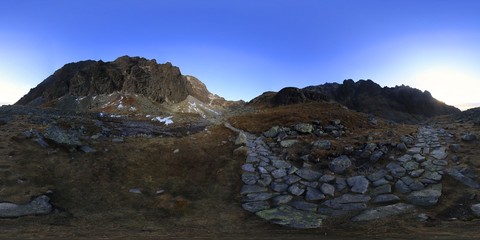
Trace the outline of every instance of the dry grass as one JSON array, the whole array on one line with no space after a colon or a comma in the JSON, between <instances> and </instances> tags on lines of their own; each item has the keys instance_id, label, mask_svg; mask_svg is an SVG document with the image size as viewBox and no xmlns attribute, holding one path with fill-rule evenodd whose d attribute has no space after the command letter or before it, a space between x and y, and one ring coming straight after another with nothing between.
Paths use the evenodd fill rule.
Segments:
<instances>
[{"instance_id":1,"label":"dry grass","mask_svg":"<svg viewBox=\"0 0 480 240\"><path fill-rule=\"evenodd\" d=\"M95 154L71 153L63 149L45 149L28 139L20 137L19 133L30 128L41 129L46 126L29 124L25 121L17 121L0 127L0 174L1 188L0 197L2 201L27 202L32 197L53 189L52 203L63 211L47 216L0 220L2 227L1 238L92 238L142 238L153 239L171 237L242 238L287 239L310 238L339 239L351 237L403 238L407 237L448 239L453 238L479 237L475 229L479 221L463 222L431 222L427 224L411 221L412 217L408 216L360 224L349 222L347 218L328 221L323 228L311 230L297 230L282 228L265 222L241 209L239 191L242 184L240 180L240 165L244 163L243 157L233 155L235 134L221 126L211 126L209 130L178 138L126 138L126 142L113 144L108 141L88 141L89 145L98 150ZM416 131L416 126L404 125L389 125L380 120L377 126L370 126L365 115L347 110L330 103L313 103L304 105L288 106L260 110L256 113L232 117L228 120L235 126L258 134L274 125L289 126L296 123L321 120L324 124L337 117L353 134L337 139L331 139L338 151L344 146L364 143L369 135L376 142L391 140L396 142L399 136ZM439 211L448 212L450 206L462 197L465 190L447 178L444 191L448 199L440 201L439 210L420 208L436 218ZM461 145L466 149L461 155L466 163L480 168L480 150L477 143ZM466 130L474 131L480 136L479 127L454 125L448 126L458 132ZM130 188L140 188L144 194L129 193ZM159 195L154 193L163 188L166 193ZM85 122L87 128L94 127ZM17 179L22 179L23 183L19 184ZM332 153L318 152L319 155Z\"/></svg>"}]
</instances>

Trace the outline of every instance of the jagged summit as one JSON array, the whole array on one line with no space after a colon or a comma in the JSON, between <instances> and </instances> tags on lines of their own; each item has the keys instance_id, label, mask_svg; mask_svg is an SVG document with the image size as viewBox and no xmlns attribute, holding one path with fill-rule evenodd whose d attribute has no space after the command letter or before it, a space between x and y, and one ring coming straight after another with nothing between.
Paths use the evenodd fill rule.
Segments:
<instances>
[{"instance_id":1,"label":"jagged summit","mask_svg":"<svg viewBox=\"0 0 480 240\"><path fill-rule=\"evenodd\" d=\"M391 88L389 87L382 87L371 80L360 80L356 82L349 79L339 83L326 83L322 85L314 86L309 86L302 89L289 87L281 90L277 93L268 92L252 100L249 104L265 104L275 106L290 104L302 103L310 101L335 101L351 109L380 116L384 118L402 122L414 122L429 117L441 115L460 113L460 110L435 99L427 90L423 92L417 89L402 85Z\"/></svg>"},{"instance_id":2,"label":"jagged summit","mask_svg":"<svg viewBox=\"0 0 480 240\"><path fill-rule=\"evenodd\" d=\"M135 94L141 94L155 102L160 103L178 103L186 99L189 95L205 102L211 102L212 99L216 99L215 103L220 104L226 100L209 92L204 84L194 77L182 75L180 69L169 62L162 64L158 64L155 59L150 60L139 57L122 56L112 62L94 61L90 60L67 64L30 91L15 104L20 105L39 105L68 95L78 97L105 94L110 94L116 92L121 92Z\"/></svg>"}]
</instances>

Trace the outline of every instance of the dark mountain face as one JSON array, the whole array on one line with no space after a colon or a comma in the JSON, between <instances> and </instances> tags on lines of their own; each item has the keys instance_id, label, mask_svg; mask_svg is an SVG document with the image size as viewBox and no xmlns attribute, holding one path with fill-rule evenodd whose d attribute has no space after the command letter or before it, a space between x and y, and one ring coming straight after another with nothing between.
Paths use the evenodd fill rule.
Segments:
<instances>
[{"instance_id":1,"label":"dark mountain face","mask_svg":"<svg viewBox=\"0 0 480 240\"><path fill-rule=\"evenodd\" d=\"M164 64L159 64L154 60L148 60L144 58L123 56L112 62L94 61L84 61L68 64L58 70L33 89L16 103L18 105L24 105L31 104L36 105L56 99L66 95L77 96L85 96L101 94L108 94L116 91L120 91L130 93L141 94L156 102L163 103L177 103L185 99L190 95L203 101L207 101L210 94L203 83L195 79L182 75L179 68L174 66L168 62Z\"/></svg>"},{"instance_id":2,"label":"dark mountain face","mask_svg":"<svg viewBox=\"0 0 480 240\"><path fill-rule=\"evenodd\" d=\"M342 84L334 83L328 83L316 86L310 86L302 89L294 88L285 88L268 98L264 96L256 98L251 102L267 101L274 106L301 103L309 101L335 101L344 105L351 109L375 115L396 121L403 122L413 122L421 120L425 118L440 115L460 113L459 109L448 105L433 98L429 92L425 92L406 86L397 86L392 88L386 87L382 87L370 80L362 80L355 82L352 80L345 80Z\"/></svg>"}]
</instances>

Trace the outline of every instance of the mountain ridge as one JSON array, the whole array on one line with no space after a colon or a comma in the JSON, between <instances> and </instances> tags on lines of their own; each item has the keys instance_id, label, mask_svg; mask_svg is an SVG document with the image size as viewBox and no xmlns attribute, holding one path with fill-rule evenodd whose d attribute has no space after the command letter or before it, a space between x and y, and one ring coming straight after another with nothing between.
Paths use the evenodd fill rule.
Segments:
<instances>
[{"instance_id":1,"label":"mountain ridge","mask_svg":"<svg viewBox=\"0 0 480 240\"><path fill-rule=\"evenodd\" d=\"M253 105L264 105L275 106L302 103L313 101L335 101L351 109L369 114L373 114L388 119L401 122L413 122L440 115L458 114L461 111L457 108L446 104L436 99L427 91L423 91L403 85L392 87L382 87L371 80L360 80L356 82L350 79L342 81L344 83L330 83L302 88L289 87L281 89L278 93L272 92L267 92L251 100L248 104Z\"/></svg>"},{"instance_id":2,"label":"mountain ridge","mask_svg":"<svg viewBox=\"0 0 480 240\"><path fill-rule=\"evenodd\" d=\"M183 101L190 95L202 101L210 101L210 98L216 98L215 104L223 104L226 100L209 92L205 85L195 78L191 76L186 76L182 75L180 69L169 62L162 64L158 64L155 59L150 60L139 57L122 56L113 61L109 62L97 61L89 60L66 64L51 75L30 91L18 101L14 104L21 105L39 105L67 95L78 97L102 94L109 94L117 91L129 93L142 94L155 102L162 103L177 103Z\"/></svg>"}]
</instances>

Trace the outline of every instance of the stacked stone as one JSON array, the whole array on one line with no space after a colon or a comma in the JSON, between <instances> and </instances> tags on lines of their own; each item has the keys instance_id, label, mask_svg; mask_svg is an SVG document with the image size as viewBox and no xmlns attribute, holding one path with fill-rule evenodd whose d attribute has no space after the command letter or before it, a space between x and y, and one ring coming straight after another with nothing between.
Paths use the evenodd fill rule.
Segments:
<instances>
[{"instance_id":1,"label":"stacked stone","mask_svg":"<svg viewBox=\"0 0 480 240\"><path fill-rule=\"evenodd\" d=\"M242 180L244 184L241 191L243 198L243 208L265 219L283 225L300 228L318 227L326 216L335 216L358 212L360 213L352 221L362 221L376 219L388 216L411 212L418 206L424 207L436 205L442 194L442 186L441 182L445 173L451 174L473 186L479 186L476 182L457 171L446 168L451 164L447 159L449 153L445 145L453 142L453 136L442 129L436 129L429 127L423 127L418 130L417 141L412 137L408 137L403 140L406 153L392 160L385 166L372 173L363 175L359 174L350 175L345 173L352 165L348 156L344 155L333 159L329 164L330 171L324 173L307 164L300 168L295 167L291 163L276 156L265 142L263 136L259 137L245 133L245 144L248 149L246 162L243 166ZM310 128L307 125L297 130Z\"/></svg>"}]
</instances>

